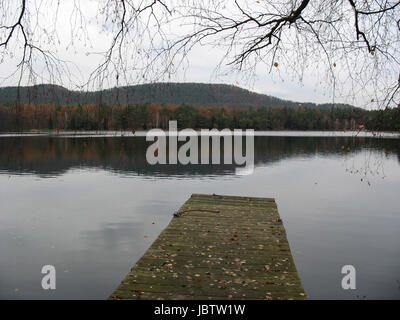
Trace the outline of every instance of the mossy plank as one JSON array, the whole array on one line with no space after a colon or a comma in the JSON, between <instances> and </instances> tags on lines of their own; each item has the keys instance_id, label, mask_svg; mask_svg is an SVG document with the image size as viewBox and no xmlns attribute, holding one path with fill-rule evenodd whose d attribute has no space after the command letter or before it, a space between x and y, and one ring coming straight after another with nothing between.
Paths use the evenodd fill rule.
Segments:
<instances>
[{"instance_id":1,"label":"mossy plank","mask_svg":"<svg viewBox=\"0 0 400 320\"><path fill-rule=\"evenodd\" d=\"M305 299L306 297L291 254L284 227L279 215L274 198L259 198L193 194L189 200L177 211L167 228L162 232L110 297L110 299L288 299Z\"/></svg>"}]
</instances>

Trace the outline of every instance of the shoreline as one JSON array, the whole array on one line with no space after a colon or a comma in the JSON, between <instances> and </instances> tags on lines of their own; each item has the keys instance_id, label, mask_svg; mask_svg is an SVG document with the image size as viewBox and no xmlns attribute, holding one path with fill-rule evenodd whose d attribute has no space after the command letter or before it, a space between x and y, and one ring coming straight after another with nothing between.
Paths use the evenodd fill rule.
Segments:
<instances>
[{"instance_id":1,"label":"shoreline","mask_svg":"<svg viewBox=\"0 0 400 320\"><path fill-rule=\"evenodd\" d=\"M254 131L254 136L270 136L317 137L353 137L376 138L400 138L400 131L372 131L364 130L360 131L354 130L345 130L347 131L339 130L335 131L331 130L327 131L315 130L262 130L258 131ZM61 131L51 130L47 131L31 130L32 131L20 132L0 132L0 137L13 137L42 136L65 137L146 137L150 130L120 131L105 130L99 131L71 131L65 130ZM216 135L225 135L227 134L222 132L220 133L214 133L206 134L211 136ZM196 132L200 134L202 129L195 129ZM163 130L168 137L168 130ZM246 129L242 129L245 135Z\"/></svg>"}]
</instances>

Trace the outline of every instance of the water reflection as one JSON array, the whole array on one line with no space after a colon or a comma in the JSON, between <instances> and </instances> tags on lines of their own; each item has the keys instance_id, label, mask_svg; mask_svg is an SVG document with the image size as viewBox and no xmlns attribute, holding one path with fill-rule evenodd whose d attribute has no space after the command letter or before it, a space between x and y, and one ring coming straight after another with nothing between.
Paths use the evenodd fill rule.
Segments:
<instances>
[{"instance_id":1,"label":"water reflection","mask_svg":"<svg viewBox=\"0 0 400 320\"><path fill-rule=\"evenodd\" d=\"M232 175L235 171L235 165L152 165L148 164L145 157L147 148L151 142L146 142L144 137L83 137L79 138L39 136L31 137L0 137L0 172L4 174L34 174L43 178L59 176L72 169L81 168L102 169L128 176L136 175L147 176L163 176L167 177L176 176ZM384 152L386 156L396 156L400 162L400 139L385 139L349 137L275 137L255 137L255 166L263 166L277 162L287 158L299 157L310 158L316 155L341 158L365 150ZM379 160L374 159L374 166L379 166ZM349 171L357 171L356 167Z\"/></svg>"},{"instance_id":2,"label":"water reflection","mask_svg":"<svg viewBox=\"0 0 400 320\"><path fill-rule=\"evenodd\" d=\"M309 298L380 298L399 299L400 245L398 195L400 188L400 139L378 139L363 137L293 137L287 136L255 137L255 172L248 176L235 176L235 166L204 165L190 166L151 166L145 162L147 144L144 137L82 137L16 136L0 137L0 298L50 298L75 299L86 298L103 299L107 297L169 222L173 214L192 193L210 193L267 197L275 197L286 230L296 265ZM51 264L57 268L57 290L50 292L41 290L41 266ZM357 267L357 291L345 291L341 289L341 266L351 264Z\"/></svg>"}]
</instances>

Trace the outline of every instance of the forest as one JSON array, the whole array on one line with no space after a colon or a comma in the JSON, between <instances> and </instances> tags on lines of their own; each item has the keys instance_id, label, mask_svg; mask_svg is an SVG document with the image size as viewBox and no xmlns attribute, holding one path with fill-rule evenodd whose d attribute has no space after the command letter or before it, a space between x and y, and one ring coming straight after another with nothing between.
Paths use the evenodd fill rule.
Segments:
<instances>
[{"instance_id":1,"label":"forest","mask_svg":"<svg viewBox=\"0 0 400 320\"><path fill-rule=\"evenodd\" d=\"M0 132L14 132L38 130L46 131L73 130L71 131L88 130L147 130L153 128L168 128L168 120L177 120L179 128L218 128L268 130L355 130L364 129L376 131L400 131L400 107L369 111L358 108L340 108L320 109L304 107L256 107L242 108L199 106L184 104L177 105L169 104L142 103L123 105L115 105L100 103L84 105L24 104L18 107L14 105L0 105Z\"/></svg>"}]
</instances>

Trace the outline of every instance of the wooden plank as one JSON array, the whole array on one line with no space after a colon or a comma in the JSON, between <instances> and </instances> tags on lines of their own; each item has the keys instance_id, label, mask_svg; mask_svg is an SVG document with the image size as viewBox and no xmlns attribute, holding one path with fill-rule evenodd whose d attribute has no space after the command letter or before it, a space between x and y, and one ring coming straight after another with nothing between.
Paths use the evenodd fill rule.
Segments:
<instances>
[{"instance_id":1,"label":"wooden plank","mask_svg":"<svg viewBox=\"0 0 400 320\"><path fill-rule=\"evenodd\" d=\"M216 299L305 299L306 296L296 269L282 222L279 216L275 200L271 198L260 198L214 195L193 194L189 200L176 212L169 225L162 232L113 293L109 299L189 299L193 300Z\"/></svg>"}]
</instances>

